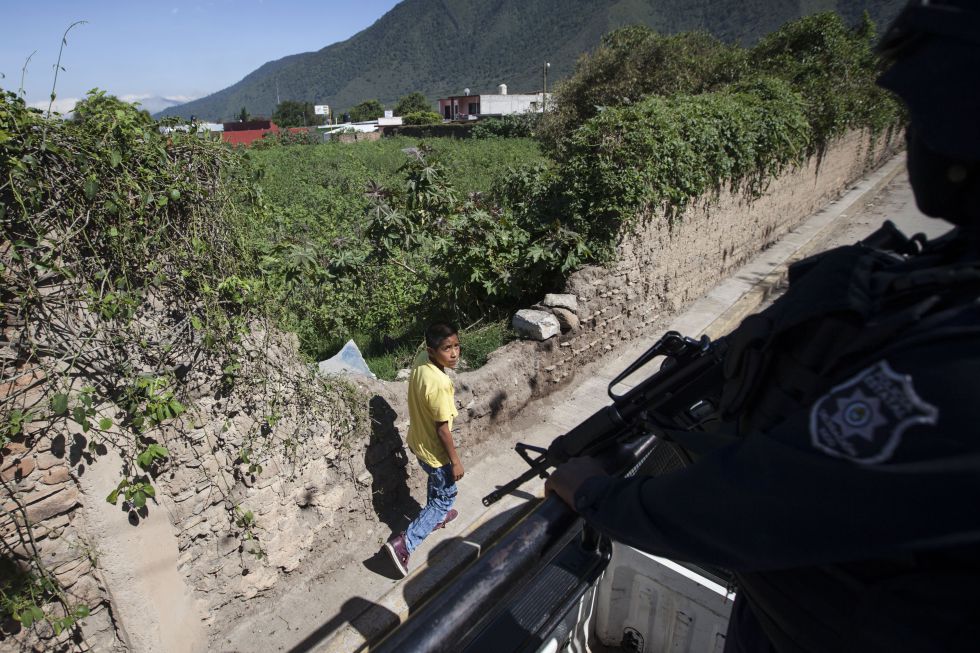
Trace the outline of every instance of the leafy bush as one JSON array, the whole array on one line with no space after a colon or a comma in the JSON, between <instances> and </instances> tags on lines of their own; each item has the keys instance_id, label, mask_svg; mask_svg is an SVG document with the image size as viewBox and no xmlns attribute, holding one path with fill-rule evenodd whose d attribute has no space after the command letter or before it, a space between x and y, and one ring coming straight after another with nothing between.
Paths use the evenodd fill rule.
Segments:
<instances>
[{"instance_id":1,"label":"leafy bush","mask_svg":"<svg viewBox=\"0 0 980 653\"><path fill-rule=\"evenodd\" d=\"M838 15L825 12L788 24L749 50L723 44L704 34L683 34L664 38L643 27L627 27L605 36L599 50L581 60L574 76L557 89L557 109L546 117L542 138L558 164L554 170L543 169L505 192L501 200L521 212L536 214L541 224L556 215L565 233L576 235L551 253L558 261L580 249L591 260L607 260L623 227L652 210L665 209L674 216L694 197L727 184L757 195L785 166L825 147L829 140L852 128L880 131L898 123L900 114L896 103L875 86L876 61L871 49L875 30L867 19L855 29L848 29Z\"/></svg>"},{"instance_id":2,"label":"leafy bush","mask_svg":"<svg viewBox=\"0 0 980 653\"><path fill-rule=\"evenodd\" d=\"M542 114L529 112L527 113L480 119L473 127L471 131L472 138L490 138L494 137L517 138L531 138L535 136Z\"/></svg>"},{"instance_id":3,"label":"leafy bush","mask_svg":"<svg viewBox=\"0 0 980 653\"><path fill-rule=\"evenodd\" d=\"M594 52L581 58L574 75L556 88L555 109L547 115L540 133L547 150L561 160L569 134L603 110L634 103L649 95L696 94L718 91L734 83L750 82L754 77L777 77L787 82L805 99L805 113L811 129L811 148L816 151L848 129L864 127L878 132L899 121L901 114L898 104L873 83L878 73L874 52L875 28L866 14L860 26L850 30L839 15L829 11L791 22L766 37L750 50L722 43L702 32L662 36L643 26L628 26L605 35Z\"/></svg>"},{"instance_id":4,"label":"leafy bush","mask_svg":"<svg viewBox=\"0 0 980 653\"><path fill-rule=\"evenodd\" d=\"M442 124L442 117L437 113L430 111L417 111L404 114L403 117L403 123L406 125L425 125Z\"/></svg>"}]
</instances>

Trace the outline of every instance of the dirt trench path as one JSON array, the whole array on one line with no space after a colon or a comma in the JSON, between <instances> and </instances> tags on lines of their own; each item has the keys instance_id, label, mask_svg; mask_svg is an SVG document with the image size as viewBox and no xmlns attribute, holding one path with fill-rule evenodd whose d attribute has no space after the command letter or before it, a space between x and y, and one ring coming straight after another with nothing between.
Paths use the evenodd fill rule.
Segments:
<instances>
[{"instance_id":1,"label":"dirt trench path","mask_svg":"<svg viewBox=\"0 0 980 653\"><path fill-rule=\"evenodd\" d=\"M513 450L515 441L544 446L609 402L605 389L610 380L669 328L694 337L704 332L716 337L730 330L744 317L779 292L787 264L813 252L857 241L872 231L888 216L909 234L922 230L932 237L949 229L947 224L924 217L916 210L904 170L904 155L900 155L807 221L679 314L663 316L646 338L637 339L612 356L580 370L571 384L534 403L500 432L498 437L462 453L466 473L456 505L461 516L444 530L434 532L412 556L410 577L398 578L381 547L390 532L367 520L328 535L349 547L352 562L332 563L313 554L272 595L254 598L237 614L212 623L209 650L220 651L304 653L308 651L346 652L359 650L400 621L429 594L479 554L481 550L521 514L533 507L542 495L543 481L536 478L488 509L481 504L482 497L527 468Z\"/></svg>"}]
</instances>

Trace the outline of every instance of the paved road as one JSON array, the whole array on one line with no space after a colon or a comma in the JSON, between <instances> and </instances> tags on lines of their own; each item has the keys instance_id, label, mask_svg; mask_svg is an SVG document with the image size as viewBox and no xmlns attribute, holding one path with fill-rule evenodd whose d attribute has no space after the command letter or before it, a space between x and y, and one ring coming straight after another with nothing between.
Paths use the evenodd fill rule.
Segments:
<instances>
[{"instance_id":1,"label":"paved road","mask_svg":"<svg viewBox=\"0 0 980 653\"><path fill-rule=\"evenodd\" d=\"M813 239L808 251L812 253L823 251L836 247L855 243L863 239L879 227L886 219L890 219L908 236L918 233L923 233L929 238L934 238L947 232L951 227L949 223L926 216L918 210L906 173L902 170L862 209L846 219L837 221L831 229L826 230L818 237ZM773 301L785 288L785 283L779 283L773 294L760 305L760 310Z\"/></svg>"},{"instance_id":2,"label":"paved road","mask_svg":"<svg viewBox=\"0 0 980 653\"><path fill-rule=\"evenodd\" d=\"M244 651L316 651L347 652L362 649L366 641L408 615L410 609L480 551L515 515L532 507L542 493L543 481L535 480L486 510L479 500L498 484L525 470L523 463L506 443L498 454L477 460L463 458L467 469L457 504L461 517L445 530L433 534L412 557L413 574L403 580L385 576L386 560L365 560L364 564L328 570L309 578L273 607L275 614L256 615L252 622L262 627L237 629L224 644L230 649ZM635 341L615 356L582 371L574 384L541 401L511 425L510 439L543 446L608 403L606 385L668 328L693 336L705 333L716 337L735 327L742 318L779 293L787 263L834 246L856 242L874 230L886 218L891 218L908 234L921 231L932 237L949 229L947 224L924 217L916 210L901 156L861 183L691 305L687 310L661 324L646 339ZM379 542L387 533L378 533Z\"/></svg>"},{"instance_id":3,"label":"paved road","mask_svg":"<svg viewBox=\"0 0 980 653\"><path fill-rule=\"evenodd\" d=\"M854 242L861 239L873 231L886 219L891 219L907 235L921 232L931 239L946 232L952 227L949 223L925 216L916 207L913 194L909 184L907 174L903 171L897 175L873 201L862 211L842 223L828 235L817 242L814 247L818 251Z\"/></svg>"}]
</instances>

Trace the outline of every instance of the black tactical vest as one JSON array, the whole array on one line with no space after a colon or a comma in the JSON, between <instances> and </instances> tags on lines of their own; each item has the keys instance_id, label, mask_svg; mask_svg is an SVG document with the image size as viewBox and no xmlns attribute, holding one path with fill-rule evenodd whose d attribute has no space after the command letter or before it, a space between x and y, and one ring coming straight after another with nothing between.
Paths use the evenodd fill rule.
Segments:
<instances>
[{"instance_id":1,"label":"black tactical vest","mask_svg":"<svg viewBox=\"0 0 980 653\"><path fill-rule=\"evenodd\" d=\"M923 341L948 341L952 347L958 338L980 338L980 260L971 239L958 232L932 242L902 236L888 225L872 237L880 242L838 248L796 264L790 269L790 290L763 313L749 317L728 338L721 416L735 434L768 431L795 412L808 407L834 386L896 349ZM738 584L777 651L980 651L980 544L910 556L797 569L737 574Z\"/></svg>"}]
</instances>

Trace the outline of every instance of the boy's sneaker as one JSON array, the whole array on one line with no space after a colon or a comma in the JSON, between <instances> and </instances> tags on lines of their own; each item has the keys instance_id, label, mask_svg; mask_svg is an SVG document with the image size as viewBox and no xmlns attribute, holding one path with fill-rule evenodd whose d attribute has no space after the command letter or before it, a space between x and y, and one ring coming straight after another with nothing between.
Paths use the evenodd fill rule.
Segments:
<instances>
[{"instance_id":1,"label":"boy's sneaker","mask_svg":"<svg viewBox=\"0 0 980 653\"><path fill-rule=\"evenodd\" d=\"M444 519L435 526L433 530L444 528L447 524L454 520L458 515L458 511L454 509L450 509L447 513Z\"/></svg>"},{"instance_id":2,"label":"boy's sneaker","mask_svg":"<svg viewBox=\"0 0 980 653\"><path fill-rule=\"evenodd\" d=\"M408 575L409 553L406 546L404 532L397 535L393 536L385 543L385 547L400 573L404 577Z\"/></svg>"}]
</instances>

